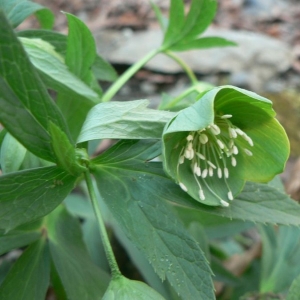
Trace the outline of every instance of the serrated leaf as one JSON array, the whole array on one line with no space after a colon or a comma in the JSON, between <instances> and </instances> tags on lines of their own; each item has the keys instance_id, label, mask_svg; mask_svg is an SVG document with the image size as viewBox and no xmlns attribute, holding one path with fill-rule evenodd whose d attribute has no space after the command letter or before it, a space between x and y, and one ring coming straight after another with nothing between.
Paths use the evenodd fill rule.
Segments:
<instances>
[{"instance_id":1,"label":"serrated leaf","mask_svg":"<svg viewBox=\"0 0 300 300\"><path fill-rule=\"evenodd\" d=\"M144 283L139 281L134 280L130 280L123 276L119 276L119 277L112 279L106 292L102 299L105 300L126 299L135 300L165 300L160 294L150 287Z\"/></svg>"},{"instance_id":2,"label":"serrated leaf","mask_svg":"<svg viewBox=\"0 0 300 300\"><path fill-rule=\"evenodd\" d=\"M86 170L86 168L78 163L76 155L75 146L71 144L71 143L65 133L58 127L54 124L50 122L50 132L52 140L52 145L57 158L58 164L59 166L71 174L77 176Z\"/></svg>"},{"instance_id":3,"label":"serrated leaf","mask_svg":"<svg viewBox=\"0 0 300 300\"><path fill-rule=\"evenodd\" d=\"M7 84L14 93L30 115L34 116L36 120L35 122L39 124L47 131L48 127L48 122L51 121L61 128L64 132L68 133L68 131L63 117L51 98L39 77L35 69L30 62L20 42L2 12L0 12L0 75L5 79ZM22 118L19 122L23 122Z\"/></svg>"},{"instance_id":4,"label":"serrated leaf","mask_svg":"<svg viewBox=\"0 0 300 300\"><path fill-rule=\"evenodd\" d=\"M238 45L236 43L221 37L202 37L204 38L199 38L197 39L179 42L169 48L169 50L176 51L185 51L193 49L204 49L216 47L221 47L234 46Z\"/></svg>"},{"instance_id":5,"label":"serrated leaf","mask_svg":"<svg viewBox=\"0 0 300 300\"><path fill-rule=\"evenodd\" d=\"M56 51L65 57L67 49L67 36L57 32L45 30L24 30L17 33L19 37L34 38L41 39L49 43L54 46ZM118 76L116 71L109 62L105 60L98 54L97 54L94 62L91 68L93 72L96 79L101 80L108 81L112 81L116 80Z\"/></svg>"},{"instance_id":6,"label":"serrated leaf","mask_svg":"<svg viewBox=\"0 0 300 300\"><path fill-rule=\"evenodd\" d=\"M142 251L161 278L167 278L176 291L188 299L214 299L210 270L203 254L197 243L193 240L169 207L157 193L157 183L161 181L163 172L160 164L152 163L145 163L145 160L150 159L153 153L150 141L122 141L111 149L109 154L94 160L94 173L100 193L107 206L130 240ZM152 141L152 147L156 148L158 143ZM120 153L115 162L116 153ZM134 221L138 219L138 226Z\"/></svg>"},{"instance_id":7,"label":"serrated leaf","mask_svg":"<svg viewBox=\"0 0 300 300\"><path fill-rule=\"evenodd\" d=\"M66 172L56 167L46 167L42 168L32 169L0 176L0 228L8 230L12 229L18 226L18 225L30 222L44 216L53 210L57 205L61 203L71 190L73 189L76 177L72 176Z\"/></svg>"},{"instance_id":8,"label":"serrated leaf","mask_svg":"<svg viewBox=\"0 0 300 300\"><path fill-rule=\"evenodd\" d=\"M49 30L51 30L53 27L55 19L55 17L52 11L46 8L38 10L35 13L36 18L38 19L42 29Z\"/></svg>"},{"instance_id":9,"label":"serrated leaf","mask_svg":"<svg viewBox=\"0 0 300 300\"><path fill-rule=\"evenodd\" d=\"M167 28L168 24L168 20L164 17L159 7L152 1L151 2L150 1L151 5L151 6L155 14L156 18L158 21L163 32L165 32Z\"/></svg>"},{"instance_id":10,"label":"serrated leaf","mask_svg":"<svg viewBox=\"0 0 300 300\"><path fill-rule=\"evenodd\" d=\"M50 251L55 267L63 285L68 298L68 299L77 300L101 299L109 283L109 276L95 265L91 260L82 240L80 225L77 219L73 218L68 214L63 206L60 206L52 213L47 218L46 226L48 233Z\"/></svg>"},{"instance_id":11,"label":"serrated leaf","mask_svg":"<svg viewBox=\"0 0 300 300\"><path fill-rule=\"evenodd\" d=\"M45 30L41 29L28 29L30 30L26 30L18 31L16 36L31 39L41 39L46 42L47 42L53 46L58 53L64 56L65 56L67 44L67 36L61 33L54 31Z\"/></svg>"},{"instance_id":12,"label":"serrated leaf","mask_svg":"<svg viewBox=\"0 0 300 300\"><path fill-rule=\"evenodd\" d=\"M205 30L211 23L216 13L217 7L217 0L193 0L191 4L189 12L186 17L186 21L182 30L183 40L191 40L195 38L205 31Z\"/></svg>"},{"instance_id":13,"label":"serrated leaf","mask_svg":"<svg viewBox=\"0 0 300 300\"><path fill-rule=\"evenodd\" d=\"M268 292L281 293L286 291L291 286L292 282L300 273L298 262L300 258L300 250L299 246L300 234L300 229L296 227L279 226L279 230L275 231L274 227L261 226L260 230L262 234L262 243L263 247L262 264L260 287L260 292L264 293Z\"/></svg>"},{"instance_id":14,"label":"serrated leaf","mask_svg":"<svg viewBox=\"0 0 300 300\"><path fill-rule=\"evenodd\" d=\"M21 23L29 16L36 13L39 20L43 28L47 29L51 29L53 25L54 21L54 16L52 12L48 9L41 5L40 4L25 0L2 0L0 3L0 8L4 11L13 27L17 27Z\"/></svg>"},{"instance_id":15,"label":"serrated leaf","mask_svg":"<svg viewBox=\"0 0 300 300\"><path fill-rule=\"evenodd\" d=\"M293 282L289 290L286 300L297 300L299 299L300 291L300 276L298 276Z\"/></svg>"},{"instance_id":16,"label":"serrated leaf","mask_svg":"<svg viewBox=\"0 0 300 300\"><path fill-rule=\"evenodd\" d=\"M97 139L111 138L114 139L150 139L161 138L163 129L167 121L168 121L176 114L168 111L159 111L147 108L149 101L147 100L134 100L136 101L117 102L101 103L93 107L90 111L83 126L77 142L82 142Z\"/></svg>"},{"instance_id":17,"label":"serrated leaf","mask_svg":"<svg viewBox=\"0 0 300 300\"><path fill-rule=\"evenodd\" d=\"M247 182L242 192L231 202L230 207L225 208L219 207L209 207L196 202L184 192L179 189L173 182L164 182L166 192L167 192L164 197L170 201L188 208L201 211L228 218L263 223L289 225L300 226L300 205L294 201L287 195L265 184ZM161 192L159 188L157 192Z\"/></svg>"},{"instance_id":18,"label":"serrated leaf","mask_svg":"<svg viewBox=\"0 0 300 300\"><path fill-rule=\"evenodd\" d=\"M47 245L45 239L41 239L28 247L22 255L13 266L0 287L0 299L10 300L23 299L21 300L44 299L48 288L50 275L50 269L49 250Z\"/></svg>"},{"instance_id":19,"label":"serrated leaf","mask_svg":"<svg viewBox=\"0 0 300 300\"><path fill-rule=\"evenodd\" d=\"M96 46L95 41L90 31L86 25L82 21L76 17L70 14L66 14L68 21L69 32L67 39L66 64L73 73L79 78L88 84L90 83L91 69L96 57Z\"/></svg>"},{"instance_id":20,"label":"serrated leaf","mask_svg":"<svg viewBox=\"0 0 300 300\"><path fill-rule=\"evenodd\" d=\"M97 55L93 65L92 66L92 70L95 76L98 80L111 81L115 81L118 77L118 75L116 71L109 62L108 62L101 57L102 56Z\"/></svg>"},{"instance_id":21,"label":"serrated leaf","mask_svg":"<svg viewBox=\"0 0 300 300\"><path fill-rule=\"evenodd\" d=\"M39 124L35 118L19 100L15 94L7 84L5 80L0 75L0 121L13 136L28 149L38 156L50 161L55 161L54 153L51 147L51 141L50 136L43 127ZM17 114L18 118L15 117Z\"/></svg>"},{"instance_id":22,"label":"serrated leaf","mask_svg":"<svg viewBox=\"0 0 300 300\"><path fill-rule=\"evenodd\" d=\"M78 93L78 95L91 99L95 101L98 97L97 93L95 92L77 77L69 71L67 66L64 64L63 59L58 53L56 53L52 46L48 43L39 39L34 39L20 38L23 44L32 64L42 73L42 77L48 86L53 89L59 92L74 93L74 98Z\"/></svg>"},{"instance_id":23,"label":"serrated leaf","mask_svg":"<svg viewBox=\"0 0 300 300\"><path fill-rule=\"evenodd\" d=\"M22 164L26 154L26 148L23 147L14 137L9 134L6 134L1 149L0 157L0 161L1 169L3 173L4 174L12 172L17 171L19 170Z\"/></svg>"},{"instance_id":24,"label":"serrated leaf","mask_svg":"<svg viewBox=\"0 0 300 300\"><path fill-rule=\"evenodd\" d=\"M0 237L0 255L2 255L7 252L13 249L20 248L28 245L34 242L41 237L41 233L37 231L28 231L14 230L6 234L1 234Z\"/></svg>"},{"instance_id":25,"label":"serrated leaf","mask_svg":"<svg viewBox=\"0 0 300 300\"><path fill-rule=\"evenodd\" d=\"M140 250L135 246L133 242L128 239L117 223L114 222L113 225L114 233L121 244L126 251L130 258L130 259L138 269L141 274L145 280L146 283L148 284L163 296L167 299L170 299L170 290L171 288L168 282L162 282L158 275L156 274L151 265Z\"/></svg>"},{"instance_id":26,"label":"serrated leaf","mask_svg":"<svg viewBox=\"0 0 300 300\"><path fill-rule=\"evenodd\" d=\"M167 48L178 39L178 35L179 36L184 25L184 8L183 1L181 0L171 0L170 8L169 13L169 22L168 27L165 34L163 42L163 47Z\"/></svg>"}]
</instances>

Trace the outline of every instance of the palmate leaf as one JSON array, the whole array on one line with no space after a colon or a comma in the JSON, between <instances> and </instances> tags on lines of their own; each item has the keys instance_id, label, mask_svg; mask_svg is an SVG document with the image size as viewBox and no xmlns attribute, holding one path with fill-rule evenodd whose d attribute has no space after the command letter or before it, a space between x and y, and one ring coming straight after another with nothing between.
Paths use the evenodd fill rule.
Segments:
<instances>
[{"instance_id":1,"label":"palmate leaf","mask_svg":"<svg viewBox=\"0 0 300 300\"><path fill-rule=\"evenodd\" d=\"M6 234L0 234L0 255L4 254L13 249L15 249L23 247L33 243L34 242L40 238L42 232L34 231L13 230Z\"/></svg>"},{"instance_id":2,"label":"palmate leaf","mask_svg":"<svg viewBox=\"0 0 300 300\"><path fill-rule=\"evenodd\" d=\"M63 34L57 32L45 30L24 30L17 33L19 37L22 37L34 39L41 39L49 43L54 46L56 51L60 54L64 56L66 55L67 47L67 36ZM111 81L116 80L118 76L116 71L109 62L105 61L98 53L92 66L92 70L95 76L98 80Z\"/></svg>"},{"instance_id":3,"label":"palmate leaf","mask_svg":"<svg viewBox=\"0 0 300 300\"><path fill-rule=\"evenodd\" d=\"M20 24L29 16L35 13L41 24L43 28L47 29L51 29L53 25L54 21L54 15L52 11L37 3L31 1L23 0L0 0L0 10L3 10L13 27L17 27Z\"/></svg>"},{"instance_id":4,"label":"palmate leaf","mask_svg":"<svg viewBox=\"0 0 300 300\"><path fill-rule=\"evenodd\" d=\"M163 52L167 50L176 51L184 51L192 49L208 48L213 47L223 47L236 45L236 43L217 37L198 38L199 35L202 34L212 21L215 15L217 7L217 1L213 0L193 0L190 7L188 14L184 17L184 5L182 0L172 0L170 9L169 22L161 48ZM159 18L158 9L154 7L155 11Z\"/></svg>"},{"instance_id":5,"label":"palmate leaf","mask_svg":"<svg viewBox=\"0 0 300 300\"><path fill-rule=\"evenodd\" d=\"M184 228L156 190L162 188L160 181L164 181L164 174L160 164L145 162L160 152L160 143L153 141L122 141L98 158L93 160L94 166L93 172L97 182L100 194L124 232L131 241L142 251L161 278L167 278L177 292L189 299L214 299L210 269L201 249Z\"/></svg>"},{"instance_id":6,"label":"palmate leaf","mask_svg":"<svg viewBox=\"0 0 300 300\"><path fill-rule=\"evenodd\" d=\"M21 299L25 300L38 299L45 299L46 293L48 288L50 276L50 261L48 245L46 243L46 239L42 238L28 247L13 266L0 287L0 299L11 300Z\"/></svg>"},{"instance_id":7,"label":"palmate leaf","mask_svg":"<svg viewBox=\"0 0 300 300\"><path fill-rule=\"evenodd\" d=\"M83 82L74 74L70 71L63 61L63 57L62 57L54 50L52 45L40 39L34 39L20 38L21 41L26 51L29 56L31 62L40 72L42 78L48 87L55 90L59 92L72 93L74 98L78 95L82 96L89 99L97 100L98 95L88 86Z\"/></svg>"},{"instance_id":8,"label":"palmate leaf","mask_svg":"<svg viewBox=\"0 0 300 300\"><path fill-rule=\"evenodd\" d=\"M2 77L0 75L0 121L13 136L22 144L33 153L40 157L50 161L55 161L55 157L51 145L51 139L49 134L38 122L34 117L19 100L15 94ZM17 114L18 118L15 118Z\"/></svg>"},{"instance_id":9,"label":"palmate leaf","mask_svg":"<svg viewBox=\"0 0 300 300\"><path fill-rule=\"evenodd\" d=\"M68 214L66 210L63 206L60 206L47 216L46 223L51 257L52 257L55 268L63 286L68 299L79 300L101 299L109 283L109 276L99 268L92 262L83 242L82 238L80 225L78 219L74 218Z\"/></svg>"},{"instance_id":10,"label":"palmate leaf","mask_svg":"<svg viewBox=\"0 0 300 300\"><path fill-rule=\"evenodd\" d=\"M114 139L150 139L161 138L162 132L165 125L176 113L165 111L159 111L147 108L149 101L147 100L134 100L136 101L117 102L101 103L92 108L89 113L83 126L77 142L82 142L97 139L111 138Z\"/></svg>"},{"instance_id":11,"label":"palmate leaf","mask_svg":"<svg viewBox=\"0 0 300 300\"><path fill-rule=\"evenodd\" d=\"M23 48L2 12L0 12L0 66L1 90L0 98L1 102L1 109L0 120L12 135L22 143L27 148L35 154L43 158L50 160L54 160L50 144L50 138L48 132L48 122L51 121L63 130L68 135L67 127L62 115L57 107L54 103L40 79L35 69L31 64ZM18 119L14 118L18 112ZM15 127L16 121L20 123ZM38 152L40 147L40 156ZM17 111L14 111L14 106Z\"/></svg>"},{"instance_id":12,"label":"palmate leaf","mask_svg":"<svg viewBox=\"0 0 300 300\"><path fill-rule=\"evenodd\" d=\"M219 207L211 207L198 203L179 188L171 181L164 181L165 190L158 190L158 192L164 193L164 198L187 209L192 209L194 214L196 214L197 210L211 214L227 218L262 223L289 225L300 226L300 221L299 215L300 213L300 205L293 200L287 195L270 186L263 184L247 182L243 190L227 208Z\"/></svg>"},{"instance_id":13,"label":"palmate leaf","mask_svg":"<svg viewBox=\"0 0 300 300\"><path fill-rule=\"evenodd\" d=\"M35 220L51 212L57 205L61 203L71 190L73 189L76 178L65 171L53 166L54 167L47 167L27 170L8 174L0 177L0 228L7 231L16 227L21 224L27 223Z\"/></svg>"},{"instance_id":14,"label":"palmate leaf","mask_svg":"<svg viewBox=\"0 0 300 300\"><path fill-rule=\"evenodd\" d=\"M188 41L175 44L171 49L173 51L182 51L194 49L203 49L217 47L222 47L233 46L237 45L236 43L220 37L202 37L204 38L200 38L192 40L188 40Z\"/></svg>"},{"instance_id":15,"label":"palmate leaf","mask_svg":"<svg viewBox=\"0 0 300 300\"><path fill-rule=\"evenodd\" d=\"M66 14L68 21L69 32L67 39L67 45L65 61L66 64L72 72L74 74L83 81L89 85L92 75L91 68L96 58L96 46L95 41L90 31L86 25L82 21L76 17L70 14Z\"/></svg>"}]
</instances>

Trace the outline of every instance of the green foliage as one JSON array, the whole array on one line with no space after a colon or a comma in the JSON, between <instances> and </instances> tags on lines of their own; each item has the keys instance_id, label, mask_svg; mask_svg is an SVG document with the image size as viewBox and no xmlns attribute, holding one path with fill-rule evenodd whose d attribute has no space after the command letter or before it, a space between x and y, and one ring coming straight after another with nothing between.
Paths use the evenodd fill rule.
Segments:
<instances>
[{"instance_id":1,"label":"green foliage","mask_svg":"<svg viewBox=\"0 0 300 300\"><path fill-rule=\"evenodd\" d=\"M51 30L54 20L52 12L36 3L23 0L0 0L0 255L0 299L45 299L49 286L58 299L208 299L215 299L213 280L218 279L232 290L226 291L236 299L252 289L265 293L286 293L299 272L297 267L299 230L294 227L260 227L263 241L263 257L252 264L240 279L223 266L223 261L232 254L225 246L224 239L231 239L231 245L237 245L242 231L250 228L255 231L256 223L300 226L300 206L285 194L277 180L265 184L283 170L289 151L289 143L282 127L275 118L271 101L251 92L230 86L215 87L198 81L189 66L175 55L174 51L236 45L219 37L201 37L214 18L218 1L204 0L193 0L186 16L183 0L171 0L169 20L164 17L156 5L152 4L164 34L162 45L148 54L130 68L119 78L112 66L97 54L94 38L87 26L75 16L65 13L69 29L67 35ZM126 81L158 53L166 54L180 64L191 80L192 86L174 98L164 94L158 110L149 108L147 99L122 102L110 101ZM147 283L127 279L119 269L111 244L113 234L124 247ZM42 29L21 31L13 29L34 13L40 21ZM101 154L93 153L101 139L117 140ZM289 292L289 300L299 293L299 279L295 280ZM98 80L114 82L107 91L103 92ZM20 255L14 263L9 253L16 249ZM104 221L112 227L109 235Z\"/></svg>"}]
</instances>

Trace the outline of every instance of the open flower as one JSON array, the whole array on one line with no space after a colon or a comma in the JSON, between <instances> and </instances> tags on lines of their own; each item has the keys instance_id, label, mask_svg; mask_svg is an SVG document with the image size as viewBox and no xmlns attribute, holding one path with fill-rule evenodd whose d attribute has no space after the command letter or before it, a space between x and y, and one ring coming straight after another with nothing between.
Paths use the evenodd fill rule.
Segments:
<instances>
[{"instance_id":1,"label":"open flower","mask_svg":"<svg viewBox=\"0 0 300 300\"><path fill-rule=\"evenodd\" d=\"M166 126L163 133L163 143L164 165L165 170L180 186L188 194L201 203L214 206L221 205L225 207L240 193L246 181L263 182L268 182L277 174L282 172L289 154L289 141L283 128L274 117L275 113L271 101L252 92L231 86L223 86L210 90L193 105L179 112Z\"/></svg>"}]
</instances>

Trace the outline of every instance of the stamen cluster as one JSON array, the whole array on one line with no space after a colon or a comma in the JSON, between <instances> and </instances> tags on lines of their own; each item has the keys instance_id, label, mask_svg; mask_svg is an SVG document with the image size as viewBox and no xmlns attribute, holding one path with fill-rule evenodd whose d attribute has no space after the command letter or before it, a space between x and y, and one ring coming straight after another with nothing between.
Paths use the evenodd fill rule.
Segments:
<instances>
[{"instance_id":1,"label":"stamen cluster","mask_svg":"<svg viewBox=\"0 0 300 300\"><path fill-rule=\"evenodd\" d=\"M228 202L215 193L206 180L207 177L214 177L218 180L223 180L228 190L227 197L229 201L233 200L233 194L230 188L227 180L230 176L228 167L229 163L233 167L237 167L237 156L240 151L244 151L246 155L251 156L253 155L250 149L238 147L237 139L243 138L251 147L254 146L252 139L243 131L231 123L230 118L233 116L228 114L220 116L215 116L214 123L201 130L190 132L186 138L186 143L182 148L179 155L177 167L177 178L179 178L179 184L182 189L187 192L187 188L180 180L180 169L182 164L189 163L195 180L199 188L199 197L203 202L206 197L203 188L203 184L215 196L220 200L220 204L225 207L229 206Z\"/></svg>"}]
</instances>

